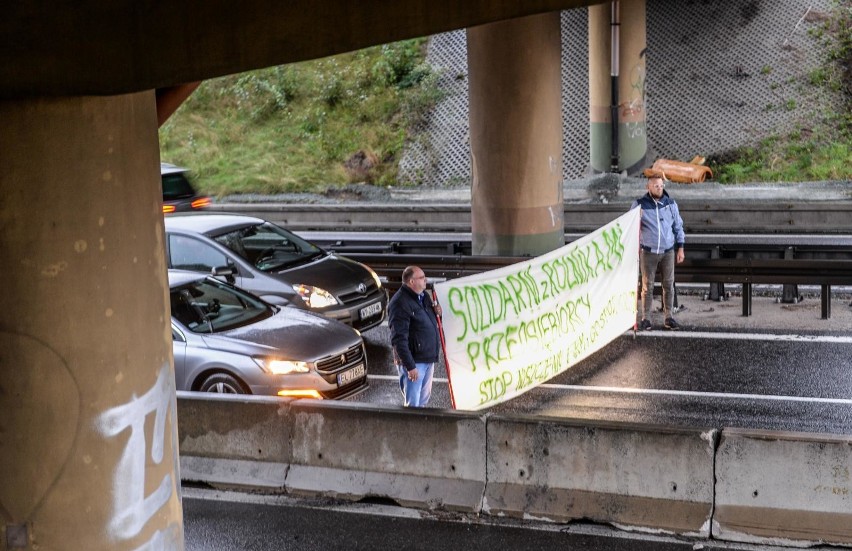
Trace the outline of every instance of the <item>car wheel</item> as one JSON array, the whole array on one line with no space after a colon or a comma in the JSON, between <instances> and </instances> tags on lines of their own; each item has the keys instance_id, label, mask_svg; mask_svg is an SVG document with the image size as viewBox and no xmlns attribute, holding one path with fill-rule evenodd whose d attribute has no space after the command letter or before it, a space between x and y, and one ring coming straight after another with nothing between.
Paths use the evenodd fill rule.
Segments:
<instances>
[{"instance_id":1,"label":"car wheel","mask_svg":"<svg viewBox=\"0 0 852 551\"><path fill-rule=\"evenodd\" d=\"M204 380L199 389L202 392L233 394L245 394L249 393L240 381L230 375L222 373L216 373Z\"/></svg>"}]
</instances>

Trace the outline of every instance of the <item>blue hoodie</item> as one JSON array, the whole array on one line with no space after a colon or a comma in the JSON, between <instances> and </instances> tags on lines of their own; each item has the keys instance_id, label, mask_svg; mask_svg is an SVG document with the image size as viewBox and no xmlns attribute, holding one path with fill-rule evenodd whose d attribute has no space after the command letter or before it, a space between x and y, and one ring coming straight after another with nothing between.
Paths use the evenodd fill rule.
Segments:
<instances>
[{"instance_id":1,"label":"blue hoodie","mask_svg":"<svg viewBox=\"0 0 852 551\"><path fill-rule=\"evenodd\" d=\"M641 207L640 244L643 249L658 254L663 253L676 247L683 248L685 241L685 235L683 229L683 222L676 202L668 196L668 194L664 189L662 198L656 200L648 193L633 202L630 210L637 207Z\"/></svg>"}]
</instances>

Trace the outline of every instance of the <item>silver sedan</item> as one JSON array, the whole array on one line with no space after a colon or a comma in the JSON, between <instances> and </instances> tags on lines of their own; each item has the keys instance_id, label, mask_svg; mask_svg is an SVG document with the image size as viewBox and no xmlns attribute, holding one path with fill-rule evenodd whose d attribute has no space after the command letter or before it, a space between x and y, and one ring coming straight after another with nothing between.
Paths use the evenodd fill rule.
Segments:
<instances>
[{"instance_id":1,"label":"silver sedan","mask_svg":"<svg viewBox=\"0 0 852 551\"><path fill-rule=\"evenodd\" d=\"M340 399L359 393L367 388L367 360L363 341L359 332L344 324L297 308L273 306L247 292L213 278L193 272L170 270L169 275L172 331L177 389L203 392L244 393L297 397Z\"/></svg>"}]
</instances>

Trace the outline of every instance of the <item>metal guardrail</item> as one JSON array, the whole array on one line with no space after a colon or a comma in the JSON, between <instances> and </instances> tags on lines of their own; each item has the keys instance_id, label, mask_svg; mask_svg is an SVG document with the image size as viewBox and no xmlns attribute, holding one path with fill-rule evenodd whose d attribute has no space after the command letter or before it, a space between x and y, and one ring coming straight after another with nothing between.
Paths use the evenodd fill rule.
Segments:
<instances>
[{"instance_id":1,"label":"metal guardrail","mask_svg":"<svg viewBox=\"0 0 852 551\"><path fill-rule=\"evenodd\" d=\"M208 209L217 212L231 212L260 217L281 224L294 231L420 231L471 232L470 205L465 203L439 204L386 204L380 203L316 204L246 203L216 203ZM852 234L852 202L796 202L755 203L743 201L713 201L682 200L678 202L687 234L707 233ZM564 224L566 233L588 233L608 223L629 209L629 204L613 203L566 203L564 207Z\"/></svg>"},{"instance_id":2,"label":"metal guardrail","mask_svg":"<svg viewBox=\"0 0 852 551\"><path fill-rule=\"evenodd\" d=\"M790 259L829 259L852 260L852 235L766 235L701 234L687 236L687 258L767 258ZM470 234L455 233L401 232L321 232L301 231L300 235L325 248L342 254L369 253L442 255L472 255ZM571 243L584 234L565 234L565 243Z\"/></svg>"},{"instance_id":3,"label":"metal guardrail","mask_svg":"<svg viewBox=\"0 0 852 551\"><path fill-rule=\"evenodd\" d=\"M831 285L852 285L852 260L736 258L694 259L688 258L676 268L675 280L680 283L742 284L743 316L752 315L752 285L757 284L800 284L821 285L821 318L826 319L830 318ZM418 265L433 279L454 279L510 265L529 259L528 257L506 256L428 255L369 253L347 253L347 257L368 265L387 281L387 286L392 292L399 288L401 272L408 265Z\"/></svg>"}]
</instances>

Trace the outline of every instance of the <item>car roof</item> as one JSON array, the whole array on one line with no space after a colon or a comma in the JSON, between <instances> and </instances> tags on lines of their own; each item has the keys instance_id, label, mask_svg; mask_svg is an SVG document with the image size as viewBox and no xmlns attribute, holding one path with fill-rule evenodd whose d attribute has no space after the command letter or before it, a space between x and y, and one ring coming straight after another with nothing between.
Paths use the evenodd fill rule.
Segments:
<instances>
[{"instance_id":1,"label":"car roof","mask_svg":"<svg viewBox=\"0 0 852 551\"><path fill-rule=\"evenodd\" d=\"M176 173L188 172L187 168L180 167L173 164L161 162L161 175Z\"/></svg>"},{"instance_id":2,"label":"car roof","mask_svg":"<svg viewBox=\"0 0 852 551\"><path fill-rule=\"evenodd\" d=\"M169 269L168 272L169 286L170 290L192 282L203 280L207 277L207 274L197 272L182 270Z\"/></svg>"},{"instance_id":3,"label":"car roof","mask_svg":"<svg viewBox=\"0 0 852 551\"><path fill-rule=\"evenodd\" d=\"M165 218L165 226L167 230L173 229L190 231L205 234L221 234L233 229L265 223L263 219L249 216L230 214L186 213L187 214L176 213Z\"/></svg>"}]
</instances>

